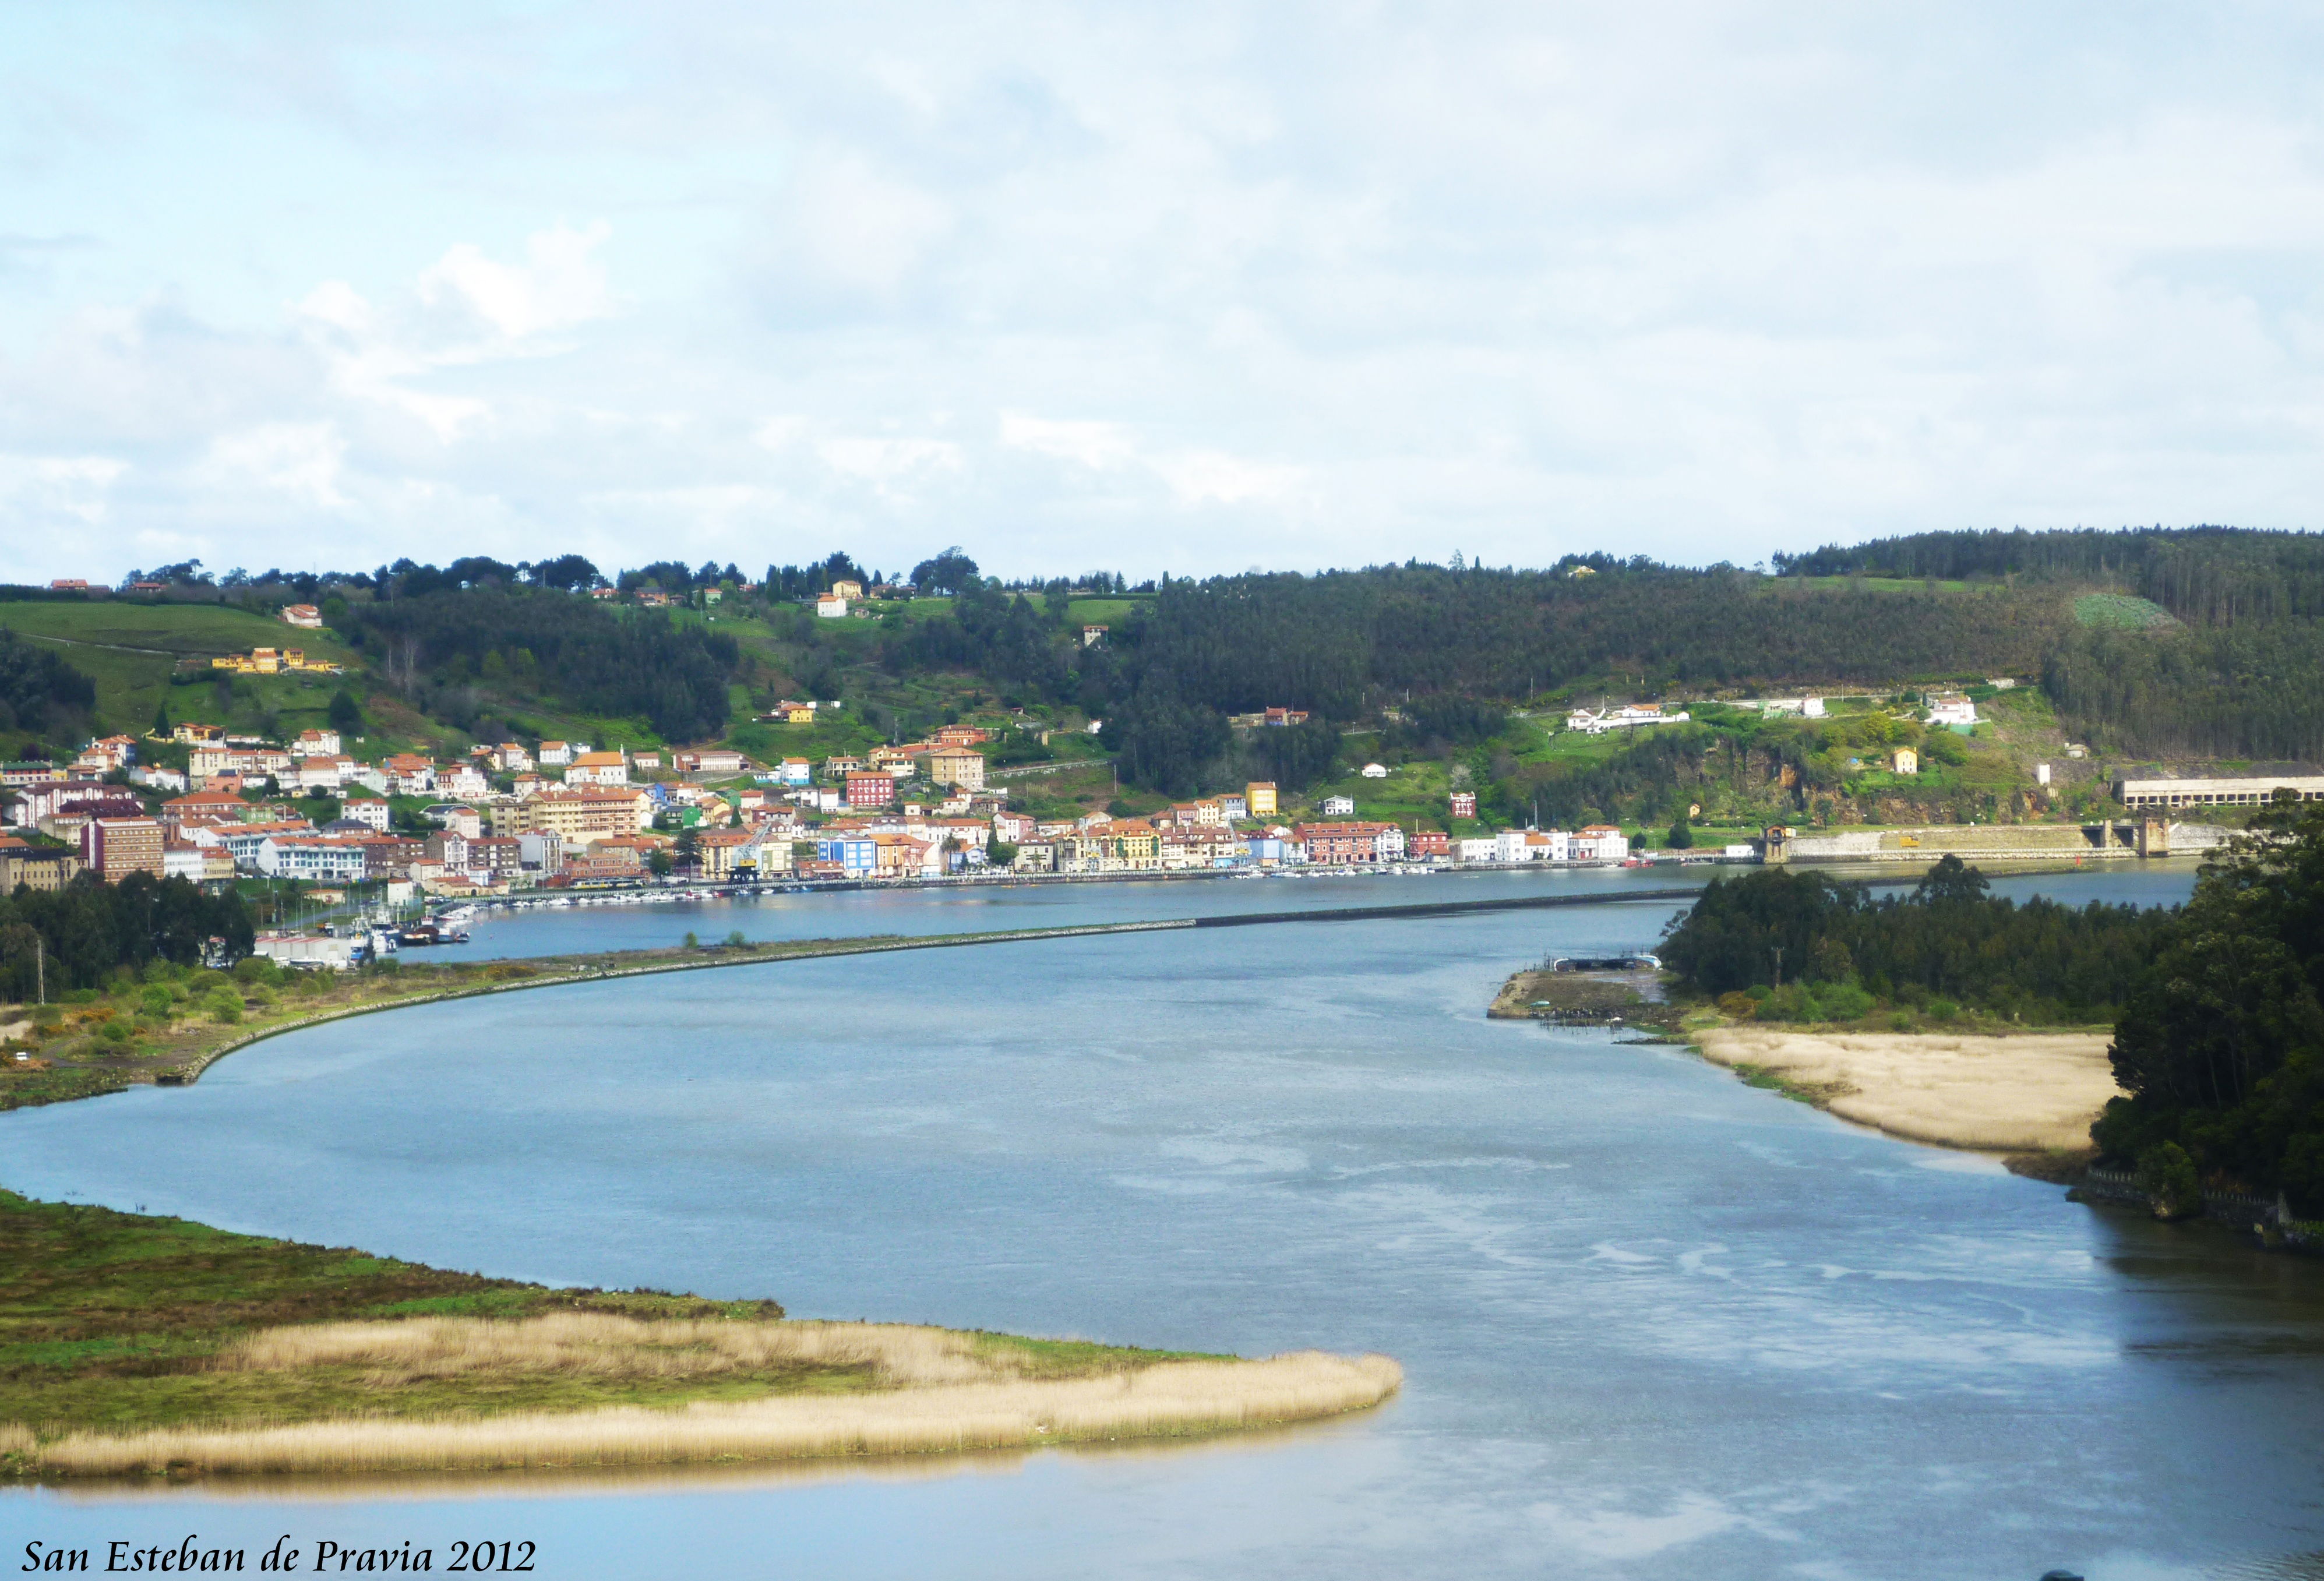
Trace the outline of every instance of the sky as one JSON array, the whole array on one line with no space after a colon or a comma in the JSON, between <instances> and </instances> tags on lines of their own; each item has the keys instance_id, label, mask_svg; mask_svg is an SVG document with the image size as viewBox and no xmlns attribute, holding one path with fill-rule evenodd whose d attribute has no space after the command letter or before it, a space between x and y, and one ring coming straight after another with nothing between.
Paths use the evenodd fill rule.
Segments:
<instances>
[{"instance_id":1,"label":"sky","mask_svg":"<svg viewBox=\"0 0 2324 1581\"><path fill-rule=\"evenodd\" d=\"M2292 5L1133 4L153 5L0 9L0 580L101 579L192 557L215 572L584 553L608 569L672 556L760 569L846 549L869 567L898 569L955 543L1000 575L1211 574L1424 559L1542 565L1592 548L1698 565L1929 529L2224 523L2310 528L2324 461L2324 14Z\"/></svg>"}]
</instances>

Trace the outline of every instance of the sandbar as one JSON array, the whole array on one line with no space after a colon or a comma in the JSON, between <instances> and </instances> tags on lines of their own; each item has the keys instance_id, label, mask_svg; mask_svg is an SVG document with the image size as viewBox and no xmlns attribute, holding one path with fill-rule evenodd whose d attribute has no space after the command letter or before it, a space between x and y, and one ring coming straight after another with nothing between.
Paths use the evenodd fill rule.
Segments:
<instances>
[{"instance_id":1,"label":"sandbar","mask_svg":"<svg viewBox=\"0 0 2324 1581\"><path fill-rule=\"evenodd\" d=\"M1819 1104L1841 1117L1913 1141L1968 1149L2009 1153L2070 1151L2089 1147L2089 1127L2107 1100L2120 1093L2106 1055L2111 1034L2102 1031L1978 1034L1821 1032L1747 1025L1705 1029L1693 1039L1708 1059L1724 1066L1764 1071L1812 1094Z\"/></svg>"}]
</instances>

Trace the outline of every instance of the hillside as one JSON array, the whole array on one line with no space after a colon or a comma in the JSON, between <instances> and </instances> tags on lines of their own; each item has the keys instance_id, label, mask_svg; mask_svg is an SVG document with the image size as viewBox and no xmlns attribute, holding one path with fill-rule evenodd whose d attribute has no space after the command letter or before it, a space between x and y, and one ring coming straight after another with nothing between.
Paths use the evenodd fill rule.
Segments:
<instances>
[{"instance_id":1,"label":"hillside","mask_svg":"<svg viewBox=\"0 0 2324 1581\"><path fill-rule=\"evenodd\" d=\"M1365 813L1417 818L1468 788L1489 822L1606 820L1664 828L1683 815L1722 829L1786 818L1840 823L2091 815L2109 765L2129 759L2297 759L2324 756L2324 703L2306 683L2324 666L2324 557L2305 537L2206 529L2186 534L1930 535L1778 559L1777 574L1573 556L1544 571L1410 565L1316 574L1260 574L1127 588L1115 577L1002 586L954 552L939 595L866 597L836 620L817 618L812 594L856 567L844 555L744 584L714 567L649 566L590 596L595 568L570 556L535 569L481 559L242 588L180 587L166 599L0 599L0 623L92 681L94 703L41 726L18 720L19 750L75 747L79 730L143 730L161 709L278 740L352 709L364 757L391 748L450 755L478 740L563 739L639 749L723 741L761 759L853 753L967 718L1022 727L999 742L993 765L1049 808L1130 805L1261 778L1313 798L1345 791ZM1691 704L1693 722L1636 736L1571 736L1558 727L1568 704L1652 700ZM205 662L218 652L294 643L347 669L344 677L218 676ZM1965 739L1920 727L1925 693L1977 686L1987 723ZM1840 698L1825 720L1761 716L1750 698L1808 693ZM322 601L328 630L295 632L272 612L299 593ZM771 705L791 696L843 702L807 726L770 722ZM1235 729L1230 718L1269 707L1307 710L1311 722L1292 729ZM1888 759L1899 745L1919 753L1918 772L1896 776ZM2050 793L2034 794L2034 763L2054 764ZM1365 760L1394 768L1388 782L1355 777ZM2006 693L1982 688L1988 676L2035 682Z\"/></svg>"}]
</instances>

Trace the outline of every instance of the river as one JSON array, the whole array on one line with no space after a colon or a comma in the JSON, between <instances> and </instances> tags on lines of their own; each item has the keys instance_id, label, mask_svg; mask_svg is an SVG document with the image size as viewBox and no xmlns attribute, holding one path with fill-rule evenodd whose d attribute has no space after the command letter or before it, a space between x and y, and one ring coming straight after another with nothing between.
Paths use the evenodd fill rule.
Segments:
<instances>
[{"instance_id":1,"label":"river","mask_svg":"<svg viewBox=\"0 0 2324 1581\"><path fill-rule=\"evenodd\" d=\"M1652 943L1672 907L1659 905L1118 936L788 963L444 1004L316 1028L236 1053L197 1083L0 1117L0 1180L12 1188L549 1282L778 1296L798 1315L890 1318L1252 1353L1313 1346L1397 1356L1408 1388L1380 1412L1259 1440L885 1467L360 1484L0 1493L0 1553L42 1542L359 1540L531 1539L550 1576L2034 1576L2057 1564L2098 1577L2323 1574L2324 1518L2324 1264L2251 1252L2224 1234L2079 1206L1980 1159L1898 1144L1749 1088L1683 1052L1480 1016L1507 972L1555 950ZM1197 914L1197 896L1251 894L1279 910L1335 881L991 891L971 925ZM711 924L625 910L514 919L536 949L606 948L603 929L744 927L758 903L733 903ZM2147 868L2005 882L2074 899L2183 896L2190 870ZM959 932L958 896L879 896L882 932ZM1490 880L1347 881L1359 903L1489 896Z\"/></svg>"}]
</instances>

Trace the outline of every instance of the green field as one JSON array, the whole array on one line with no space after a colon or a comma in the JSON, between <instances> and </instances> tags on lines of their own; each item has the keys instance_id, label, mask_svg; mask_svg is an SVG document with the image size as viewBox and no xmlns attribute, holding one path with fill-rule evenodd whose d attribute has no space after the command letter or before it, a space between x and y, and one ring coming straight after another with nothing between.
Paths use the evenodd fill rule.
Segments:
<instances>
[{"instance_id":1,"label":"green field","mask_svg":"<svg viewBox=\"0 0 2324 1581\"><path fill-rule=\"evenodd\" d=\"M300 630L249 611L217 605L59 602L0 602L0 626L58 653L97 683L99 731L143 731L166 695L173 720L201 718L223 724L255 725L269 712L281 717L291 732L322 723L331 693L343 684L361 694L361 679L311 676L224 677L240 703L237 719L216 718L211 676L204 673L200 690L170 684L182 659L200 659L258 647L300 648L314 657L355 666L355 657L322 631Z\"/></svg>"},{"instance_id":2,"label":"green field","mask_svg":"<svg viewBox=\"0 0 2324 1581\"><path fill-rule=\"evenodd\" d=\"M2082 626L2133 630L2154 630L2179 626L2181 622L2160 605L2147 600L2126 594L2100 593L2085 594L2074 600L2073 612L2076 621Z\"/></svg>"}]
</instances>

